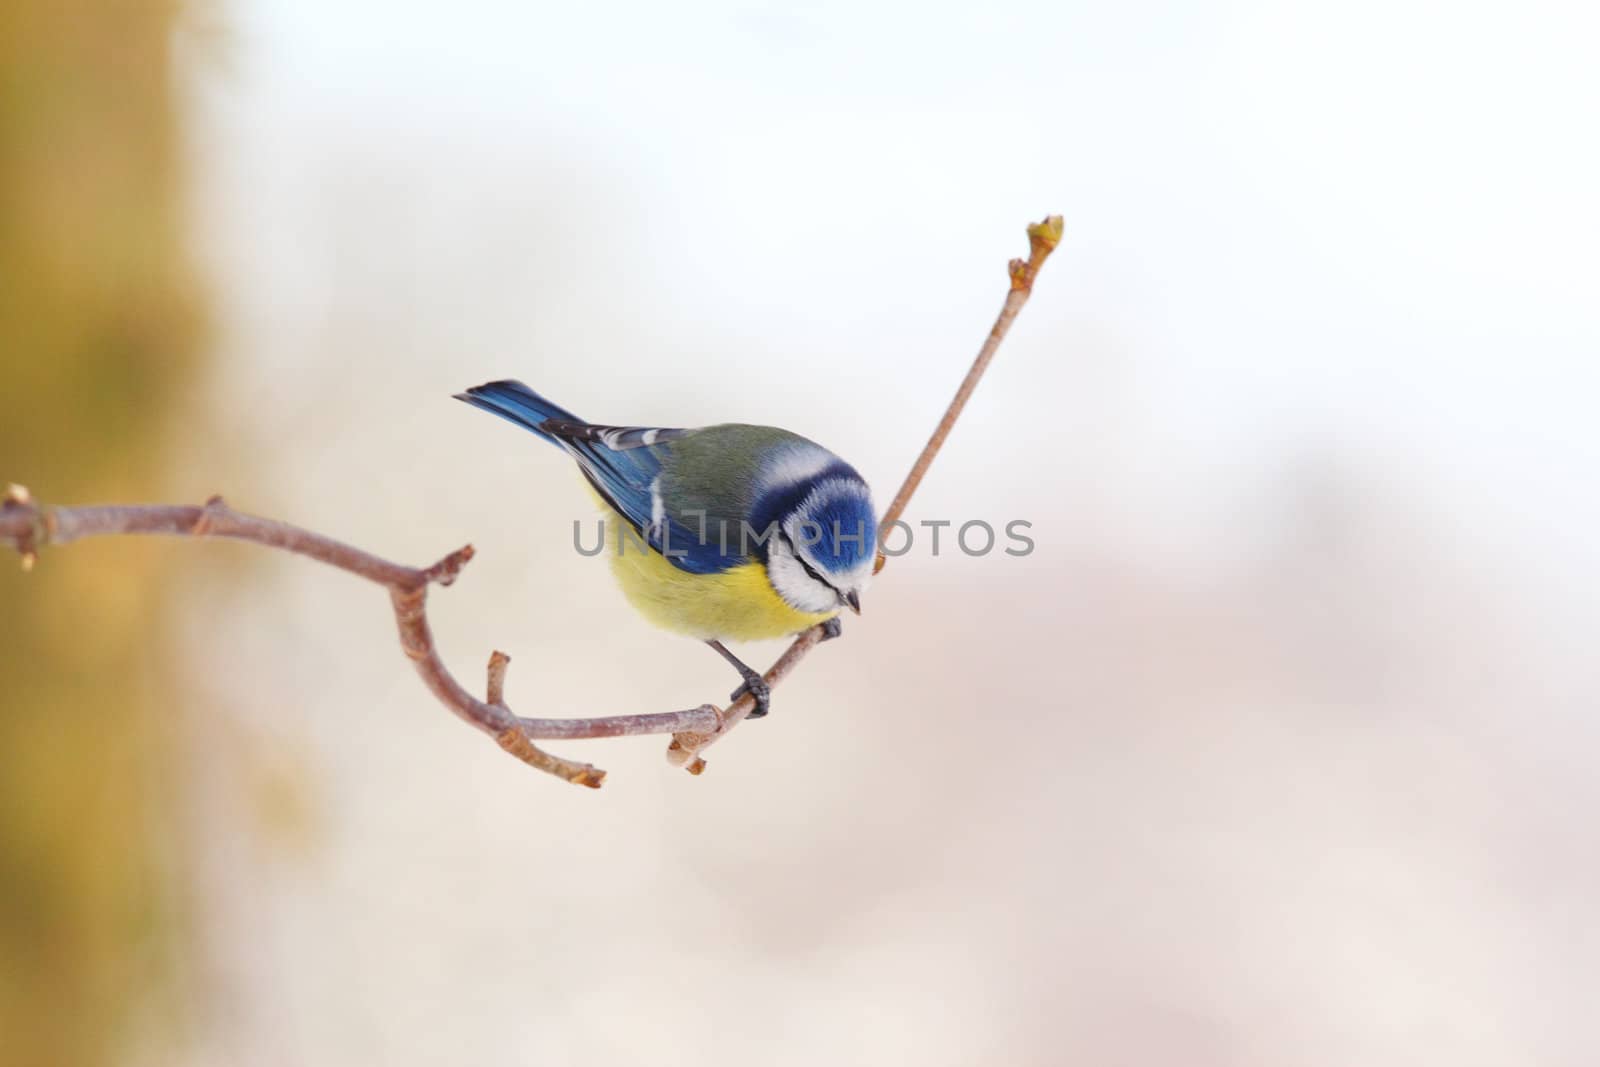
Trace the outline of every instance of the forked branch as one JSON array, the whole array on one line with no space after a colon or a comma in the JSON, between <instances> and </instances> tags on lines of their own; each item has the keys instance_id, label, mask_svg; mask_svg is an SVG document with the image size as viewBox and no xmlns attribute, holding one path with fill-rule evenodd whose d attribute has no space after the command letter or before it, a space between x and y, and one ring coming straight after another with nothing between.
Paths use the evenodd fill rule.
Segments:
<instances>
[{"instance_id":1,"label":"forked branch","mask_svg":"<svg viewBox=\"0 0 1600 1067\"><path fill-rule=\"evenodd\" d=\"M1009 262L1010 288L996 321L963 381L880 521L880 533L899 520L1024 304L1030 298L1036 275L1060 241L1064 230L1062 216L1051 216L1027 228L1031 251L1027 260L1015 259ZM669 761L697 775L706 768L701 752L746 718L754 706L754 699L746 694L724 711L719 729L709 732L690 730L676 733L667 751ZM776 687L823 638L821 626L802 632L764 675L770 687ZM875 562L874 574L883 569L886 559L880 550Z\"/></svg>"},{"instance_id":2,"label":"forked branch","mask_svg":"<svg viewBox=\"0 0 1600 1067\"><path fill-rule=\"evenodd\" d=\"M25 570L32 567L42 547L66 544L93 535L156 534L241 540L299 554L368 580L387 589L402 648L429 690L458 717L494 738L503 749L530 765L576 784L598 788L606 773L594 767L547 753L533 742L670 733L669 760L698 775L706 765L700 753L744 719L754 707L751 697L742 697L725 710L710 704L682 711L576 719L520 718L505 703L503 689L509 657L497 651L490 657L484 701L478 699L456 680L440 659L425 612L429 586L451 584L474 554L470 544L423 568L395 563L334 539L281 522L237 512L215 496L202 506L143 505L139 506L40 507L22 486L12 485L0 501L0 542L18 550ZM1030 258L1010 263L1011 288L995 324L961 386L882 519L884 526L898 520L1029 294L1038 271L1062 236L1062 218L1056 215L1029 227ZM802 633L764 675L770 687L784 679L822 638L820 626Z\"/></svg>"}]
</instances>

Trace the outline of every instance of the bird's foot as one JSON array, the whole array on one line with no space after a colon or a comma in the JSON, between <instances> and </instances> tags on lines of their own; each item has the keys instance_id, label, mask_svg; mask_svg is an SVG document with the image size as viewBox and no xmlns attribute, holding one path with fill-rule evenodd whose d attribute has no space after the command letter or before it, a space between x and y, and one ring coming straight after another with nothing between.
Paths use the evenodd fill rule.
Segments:
<instances>
[{"instance_id":1,"label":"bird's foot","mask_svg":"<svg viewBox=\"0 0 1600 1067\"><path fill-rule=\"evenodd\" d=\"M835 616L821 623L822 633L819 643L835 639L842 636L842 621L839 617Z\"/></svg>"},{"instance_id":2,"label":"bird's foot","mask_svg":"<svg viewBox=\"0 0 1600 1067\"><path fill-rule=\"evenodd\" d=\"M730 701L736 701L747 694L754 698L754 706L746 718L755 719L764 717L770 712L770 686L761 675L753 671L745 676L745 681L730 694Z\"/></svg>"}]
</instances>

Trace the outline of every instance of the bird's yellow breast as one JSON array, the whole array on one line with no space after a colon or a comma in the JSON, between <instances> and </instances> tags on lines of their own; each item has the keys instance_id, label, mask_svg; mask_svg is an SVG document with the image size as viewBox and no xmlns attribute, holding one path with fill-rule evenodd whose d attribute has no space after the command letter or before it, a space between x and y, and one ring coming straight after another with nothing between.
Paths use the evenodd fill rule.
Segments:
<instances>
[{"instance_id":1,"label":"bird's yellow breast","mask_svg":"<svg viewBox=\"0 0 1600 1067\"><path fill-rule=\"evenodd\" d=\"M703 639L758 640L792 635L835 616L839 612L809 613L796 610L775 593L762 562L753 561L720 573L694 574L680 569L654 549L644 546L622 517L606 506L607 546L614 576L633 607L657 626Z\"/></svg>"}]
</instances>

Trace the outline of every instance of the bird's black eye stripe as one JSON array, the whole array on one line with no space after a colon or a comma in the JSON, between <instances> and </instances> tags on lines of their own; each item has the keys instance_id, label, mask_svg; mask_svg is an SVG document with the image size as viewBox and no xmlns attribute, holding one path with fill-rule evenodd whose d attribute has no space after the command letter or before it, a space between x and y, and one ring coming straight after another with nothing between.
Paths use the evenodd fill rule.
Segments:
<instances>
[{"instance_id":1,"label":"bird's black eye stripe","mask_svg":"<svg viewBox=\"0 0 1600 1067\"><path fill-rule=\"evenodd\" d=\"M837 588L830 583L805 560L800 554L797 547L791 537L785 531L780 528L777 533L789 547L793 556L800 564L808 575L819 583L837 593Z\"/></svg>"}]
</instances>

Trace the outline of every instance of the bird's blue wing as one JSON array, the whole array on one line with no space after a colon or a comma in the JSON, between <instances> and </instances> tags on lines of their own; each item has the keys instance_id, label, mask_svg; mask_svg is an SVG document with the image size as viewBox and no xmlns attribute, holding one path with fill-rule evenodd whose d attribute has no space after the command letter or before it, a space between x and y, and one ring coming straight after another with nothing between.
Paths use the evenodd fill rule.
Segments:
<instances>
[{"instance_id":1,"label":"bird's blue wing","mask_svg":"<svg viewBox=\"0 0 1600 1067\"><path fill-rule=\"evenodd\" d=\"M723 551L719 542L700 537L700 530L683 525L682 516L668 515L661 501L661 477L664 463L670 463L672 443L700 431L687 429L609 426L585 422L517 380L491 381L458 394L457 398L527 429L571 454L598 495L631 525L637 535L681 569L693 573L712 573L727 570L743 561L743 557Z\"/></svg>"},{"instance_id":2,"label":"bird's blue wing","mask_svg":"<svg viewBox=\"0 0 1600 1067\"><path fill-rule=\"evenodd\" d=\"M668 514L662 500L661 477L664 465L671 462L672 442L699 431L688 429L611 426L550 418L538 427L574 456L588 481L608 504L631 524L637 535L681 570L701 574L725 571L743 560L737 553L724 551L716 538L702 538L700 528L685 524L683 516Z\"/></svg>"}]
</instances>

